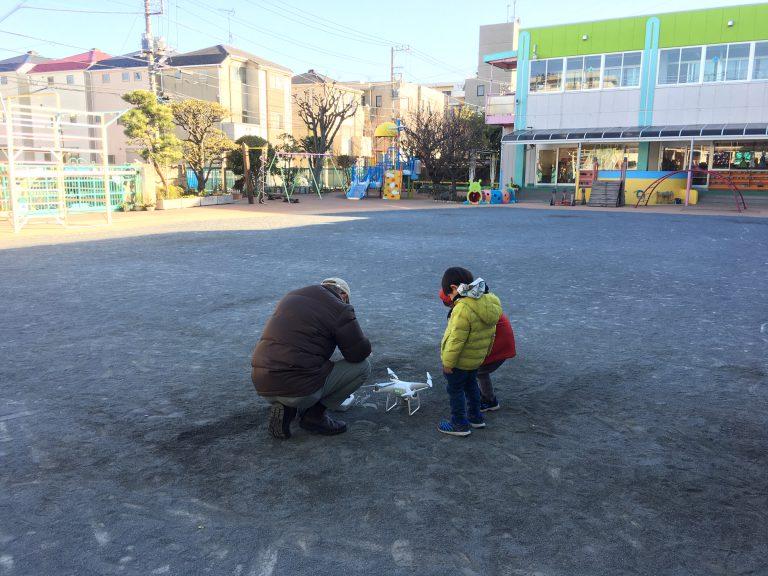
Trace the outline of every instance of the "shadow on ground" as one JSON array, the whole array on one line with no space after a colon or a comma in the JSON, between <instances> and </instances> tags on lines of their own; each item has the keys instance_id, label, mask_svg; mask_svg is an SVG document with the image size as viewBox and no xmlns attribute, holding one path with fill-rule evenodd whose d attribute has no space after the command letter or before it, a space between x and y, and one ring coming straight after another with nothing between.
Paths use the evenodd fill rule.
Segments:
<instances>
[{"instance_id":1,"label":"shadow on ground","mask_svg":"<svg viewBox=\"0 0 768 576\"><path fill-rule=\"evenodd\" d=\"M585 213L566 218L543 210L436 210L372 214L370 219L270 232L193 232L0 251L3 318L0 329L0 574L352 574L424 575L727 574L768 572L767 507L768 306L764 297L767 241L763 220ZM384 379L387 366L408 377L439 372L438 343L446 314L435 293L444 267L462 264L485 277L504 302L516 328L520 357L498 372L497 385L504 410L489 417L489 428L463 440L441 437L434 428L448 407L440 385L425 399L419 414L383 413L382 400L364 391L349 414L350 433L331 440L298 433L290 442L272 441L265 432L266 405L257 398L249 381L248 356L272 307L284 292L334 274L350 280L359 317L374 344L374 376Z\"/></svg>"}]
</instances>

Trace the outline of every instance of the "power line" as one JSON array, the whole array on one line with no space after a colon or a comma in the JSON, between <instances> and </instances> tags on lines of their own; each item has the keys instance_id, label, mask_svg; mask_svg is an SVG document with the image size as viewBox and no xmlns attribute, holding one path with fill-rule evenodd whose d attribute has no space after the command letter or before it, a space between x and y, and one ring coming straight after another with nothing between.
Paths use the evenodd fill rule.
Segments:
<instances>
[{"instance_id":1,"label":"power line","mask_svg":"<svg viewBox=\"0 0 768 576\"><path fill-rule=\"evenodd\" d=\"M24 5L21 9L29 10L72 13L90 14L107 15L135 15L142 14L141 12L115 11L82 10L78 9L56 8L48 7L28 6Z\"/></svg>"}]
</instances>

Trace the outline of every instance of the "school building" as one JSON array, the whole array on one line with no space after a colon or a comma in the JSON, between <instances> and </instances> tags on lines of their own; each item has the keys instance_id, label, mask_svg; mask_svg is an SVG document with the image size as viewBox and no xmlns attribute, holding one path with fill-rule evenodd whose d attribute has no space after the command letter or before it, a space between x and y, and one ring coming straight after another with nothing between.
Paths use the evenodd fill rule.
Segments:
<instances>
[{"instance_id":1,"label":"school building","mask_svg":"<svg viewBox=\"0 0 768 576\"><path fill-rule=\"evenodd\" d=\"M768 3L744 5L520 30L517 50L485 55L485 63L517 73L517 89L514 98L500 95L498 104L490 97L488 123L502 124L502 182L529 188L573 187L597 163L601 170L619 170L625 157L628 161L628 178L648 182L668 172L695 167L709 172L696 174L693 183L702 194L728 187L727 181L768 198Z\"/></svg>"}]
</instances>

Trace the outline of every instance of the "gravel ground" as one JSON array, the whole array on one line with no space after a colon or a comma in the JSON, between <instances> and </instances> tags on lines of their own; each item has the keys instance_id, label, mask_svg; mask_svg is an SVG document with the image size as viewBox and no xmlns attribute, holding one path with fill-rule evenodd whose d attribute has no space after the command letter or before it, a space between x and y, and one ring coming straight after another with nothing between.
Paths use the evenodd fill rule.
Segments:
<instances>
[{"instance_id":1,"label":"gravel ground","mask_svg":"<svg viewBox=\"0 0 768 576\"><path fill-rule=\"evenodd\" d=\"M367 219L271 230L187 231L0 250L0 575L207 574L241 576L346 574L397 575L675 575L768 574L768 219L494 209L439 209L375 213ZM436 295L443 268L462 264L485 278L501 298L517 332L519 357L499 370L495 379L503 410L488 417L489 427L463 440L438 434L436 422L447 413L447 398L440 382L415 416L383 411L383 399L364 392L346 416L350 432L328 440L297 432L289 442L273 441L266 433L267 405L257 397L249 380L249 354L270 311L284 292L334 274L349 279L358 316L374 344L374 377L383 381L388 366L412 380L439 371L438 345L446 314Z\"/></svg>"}]
</instances>

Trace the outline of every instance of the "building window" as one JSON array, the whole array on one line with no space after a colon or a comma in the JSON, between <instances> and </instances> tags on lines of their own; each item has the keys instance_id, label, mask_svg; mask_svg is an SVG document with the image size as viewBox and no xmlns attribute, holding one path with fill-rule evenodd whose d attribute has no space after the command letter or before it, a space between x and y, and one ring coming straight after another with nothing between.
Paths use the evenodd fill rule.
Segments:
<instances>
[{"instance_id":1,"label":"building window","mask_svg":"<svg viewBox=\"0 0 768 576\"><path fill-rule=\"evenodd\" d=\"M271 76L270 74L270 86L272 89L281 90L283 89L283 84L282 79L280 76L272 74Z\"/></svg>"},{"instance_id":2,"label":"building window","mask_svg":"<svg viewBox=\"0 0 768 576\"><path fill-rule=\"evenodd\" d=\"M126 82L130 81L130 73L128 72L122 72L121 76L121 80L124 82Z\"/></svg>"},{"instance_id":3,"label":"building window","mask_svg":"<svg viewBox=\"0 0 768 576\"><path fill-rule=\"evenodd\" d=\"M641 52L630 52L624 54L622 72L622 87L636 87L640 85L641 60L642 56Z\"/></svg>"},{"instance_id":4,"label":"building window","mask_svg":"<svg viewBox=\"0 0 768 576\"><path fill-rule=\"evenodd\" d=\"M716 45L707 47L704 71L704 82L714 82L747 80L751 44L731 44L729 45Z\"/></svg>"},{"instance_id":5,"label":"building window","mask_svg":"<svg viewBox=\"0 0 768 576\"><path fill-rule=\"evenodd\" d=\"M666 49L661 51L660 61L659 84L669 85L670 84L683 84L696 83L700 82L701 68L701 58L702 52L701 47L695 47L693 48L684 48Z\"/></svg>"},{"instance_id":6,"label":"building window","mask_svg":"<svg viewBox=\"0 0 768 576\"><path fill-rule=\"evenodd\" d=\"M272 112L270 116L271 116L271 124L273 125L270 127L276 130L282 129L282 114Z\"/></svg>"},{"instance_id":7,"label":"building window","mask_svg":"<svg viewBox=\"0 0 768 576\"><path fill-rule=\"evenodd\" d=\"M731 44L728 48L728 60L726 70L726 80L731 81L736 81L747 80L751 45L749 44Z\"/></svg>"},{"instance_id":8,"label":"building window","mask_svg":"<svg viewBox=\"0 0 768 576\"><path fill-rule=\"evenodd\" d=\"M3 85L7 85L8 81L8 78L4 76L0 77L0 84Z\"/></svg>"},{"instance_id":9,"label":"building window","mask_svg":"<svg viewBox=\"0 0 768 576\"><path fill-rule=\"evenodd\" d=\"M713 168L725 170L746 170L753 169L764 170L768 169L768 142L764 141L746 141L742 142L714 142Z\"/></svg>"},{"instance_id":10,"label":"building window","mask_svg":"<svg viewBox=\"0 0 768 576\"><path fill-rule=\"evenodd\" d=\"M361 104L362 106L366 106L366 97L364 93L362 96L361 94Z\"/></svg>"},{"instance_id":11,"label":"building window","mask_svg":"<svg viewBox=\"0 0 768 576\"><path fill-rule=\"evenodd\" d=\"M605 56L605 65L603 75L603 86L606 88L617 88L621 86L622 72L623 54L610 54Z\"/></svg>"},{"instance_id":12,"label":"building window","mask_svg":"<svg viewBox=\"0 0 768 576\"><path fill-rule=\"evenodd\" d=\"M241 66L238 70L238 76L241 83L246 83L246 68Z\"/></svg>"},{"instance_id":13,"label":"building window","mask_svg":"<svg viewBox=\"0 0 768 576\"><path fill-rule=\"evenodd\" d=\"M530 92L547 92L560 91L562 87L563 69L563 59L555 59L536 61L532 62L531 67Z\"/></svg>"},{"instance_id":14,"label":"building window","mask_svg":"<svg viewBox=\"0 0 768 576\"><path fill-rule=\"evenodd\" d=\"M546 61L542 60L536 60L531 63L530 71L529 90L532 93L543 91L544 89L546 77Z\"/></svg>"},{"instance_id":15,"label":"building window","mask_svg":"<svg viewBox=\"0 0 768 576\"><path fill-rule=\"evenodd\" d=\"M701 64L701 57L702 51L699 46L694 48L683 48L680 52L680 64L678 78L678 83L683 84L698 83L700 78Z\"/></svg>"},{"instance_id":16,"label":"building window","mask_svg":"<svg viewBox=\"0 0 768 576\"><path fill-rule=\"evenodd\" d=\"M116 159L115 155L110 154L109 156L108 154L108 164L114 165L116 163Z\"/></svg>"},{"instance_id":17,"label":"building window","mask_svg":"<svg viewBox=\"0 0 768 576\"><path fill-rule=\"evenodd\" d=\"M583 86L583 75L584 57L573 57L567 59L566 75L565 82L565 90L571 91L574 90L581 90Z\"/></svg>"},{"instance_id":18,"label":"building window","mask_svg":"<svg viewBox=\"0 0 768 576\"><path fill-rule=\"evenodd\" d=\"M69 116L69 122L72 124L76 124L78 120L78 116L75 114Z\"/></svg>"},{"instance_id":19,"label":"building window","mask_svg":"<svg viewBox=\"0 0 768 576\"><path fill-rule=\"evenodd\" d=\"M376 95L375 98L375 107L379 108L382 107L382 96L380 95Z\"/></svg>"},{"instance_id":20,"label":"building window","mask_svg":"<svg viewBox=\"0 0 768 576\"><path fill-rule=\"evenodd\" d=\"M74 75L67 75L66 78L66 84L71 85L72 85L75 83L74 79Z\"/></svg>"},{"instance_id":21,"label":"building window","mask_svg":"<svg viewBox=\"0 0 768 576\"><path fill-rule=\"evenodd\" d=\"M565 87L567 91L596 89L600 87L602 56L590 56L586 57L573 57L567 59Z\"/></svg>"},{"instance_id":22,"label":"building window","mask_svg":"<svg viewBox=\"0 0 768 576\"><path fill-rule=\"evenodd\" d=\"M485 95L485 85L483 84L478 84L476 88L476 93L477 97L484 97Z\"/></svg>"},{"instance_id":23,"label":"building window","mask_svg":"<svg viewBox=\"0 0 768 576\"><path fill-rule=\"evenodd\" d=\"M142 79L142 73L140 72L135 72L134 75L134 80L139 81Z\"/></svg>"},{"instance_id":24,"label":"building window","mask_svg":"<svg viewBox=\"0 0 768 576\"><path fill-rule=\"evenodd\" d=\"M753 80L764 80L768 79L768 42L760 42L755 44L755 51L753 71Z\"/></svg>"},{"instance_id":25,"label":"building window","mask_svg":"<svg viewBox=\"0 0 768 576\"><path fill-rule=\"evenodd\" d=\"M549 92L554 91L560 91L562 86L563 68L563 59L553 59L547 61L547 73L545 91Z\"/></svg>"},{"instance_id":26,"label":"building window","mask_svg":"<svg viewBox=\"0 0 768 576\"><path fill-rule=\"evenodd\" d=\"M617 145L608 144L602 145L582 145L580 170L592 170L595 159L598 164L598 168L602 170L620 170L625 156L628 162L628 169L633 170L637 168L639 150L637 144Z\"/></svg>"},{"instance_id":27,"label":"building window","mask_svg":"<svg viewBox=\"0 0 768 576\"><path fill-rule=\"evenodd\" d=\"M47 76L47 82L48 86L52 86L54 83L54 78L53 76L49 76L48 78Z\"/></svg>"},{"instance_id":28,"label":"building window","mask_svg":"<svg viewBox=\"0 0 768 576\"><path fill-rule=\"evenodd\" d=\"M103 74L102 75L102 83L109 83L110 81L110 75L109 73L105 73Z\"/></svg>"}]
</instances>

